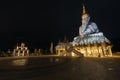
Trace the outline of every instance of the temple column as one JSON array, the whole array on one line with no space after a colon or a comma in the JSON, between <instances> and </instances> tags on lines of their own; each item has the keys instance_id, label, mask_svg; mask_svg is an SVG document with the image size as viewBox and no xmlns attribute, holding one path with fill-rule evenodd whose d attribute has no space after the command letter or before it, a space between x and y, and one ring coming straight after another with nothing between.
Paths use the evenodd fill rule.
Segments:
<instances>
[{"instance_id":1,"label":"temple column","mask_svg":"<svg viewBox=\"0 0 120 80\"><path fill-rule=\"evenodd\" d=\"M99 52L99 45L97 43L97 57L98 57L100 53Z\"/></svg>"},{"instance_id":2,"label":"temple column","mask_svg":"<svg viewBox=\"0 0 120 80\"><path fill-rule=\"evenodd\" d=\"M97 52L96 45L94 45L94 57L98 56L97 55Z\"/></svg>"},{"instance_id":3,"label":"temple column","mask_svg":"<svg viewBox=\"0 0 120 80\"><path fill-rule=\"evenodd\" d=\"M85 56L87 56L88 52L87 51L87 47L84 47L85 52L84 55Z\"/></svg>"},{"instance_id":4,"label":"temple column","mask_svg":"<svg viewBox=\"0 0 120 80\"><path fill-rule=\"evenodd\" d=\"M88 45L87 50L87 56L91 56L92 52L90 46L91 45Z\"/></svg>"},{"instance_id":5,"label":"temple column","mask_svg":"<svg viewBox=\"0 0 120 80\"><path fill-rule=\"evenodd\" d=\"M94 46L92 46L91 51L92 51L91 55L94 56Z\"/></svg>"},{"instance_id":6,"label":"temple column","mask_svg":"<svg viewBox=\"0 0 120 80\"><path fill-rule=\"evenodd\" d=\"M27 57L29 54L29 50L27 50Z\"/></svg>"},{"instance_id":7,"label":"temple column","mask_svg":"<svg viewBox=\"0 0 120 80\"><path fill-rule=\"evenodd\" d=\"M103 57L103 51L101 45L99 48L99 53L100 57Z\"/></svg>"},{"instance_id":8,"label":"temple column","mask_svg":"<svg viewBox=\"0 0 120 80\"><path fill-rule=\"evenodd\" d=\"M104 42L102 43L102 47L104 55L105 56L107 56L106 51L106 47Z\"/></svg>"},{"instance_id":9,"label":"temple column","mask_svg":"<svg viewBox=\"0 0 120 80\"><path fill-rule=\"evenodd\" d=\"M25 56L25 51L23 51L22 56Z\"/></svg>"},{"instance_id":10,"label":"temple column","mask_svg":"<svg viewBox=\"0 0 120 80\"><path fill-rule=\"evenodd\" d=\"M84 56L86 56L87 52L87 50L85 46L84 48Z\"/></svg>"},{"instance_id":11,"label":"temple column","mask_svg":"<svg viewBox=\"0 0 120 80\"><path fill-rule=\"evenodd\" d=\"M98 57L99 53L98 50L98 46L96 42L94 45L94 52L95 50L94 55L96 57Z\"/></svg>"},{"instance_id":12,"label":"temple column","mask_svg":"<svg viewBox=\"0 0 120 80\"><path fill-rule=\"evenodd\" d=\"M112 56L111 46L108 47L109 55L110 56Z\"/></svg>"},{"instance_id":13,"label":"temple column","mask_svg":"<svg viewBox=\"0 0 120 80\"><path fill-rule=\"evenodd\" d=\"M95 45L94 47L94 57L98 56L97 55L97 50Z\"/></svg>"},{"instance_id":14,"label":"temple column","mask_svg":"<svg viewBox=\"0 0 120 80\"><path fill-rule=\"evenodd\" d=\"M91 45L89 45L90 55L94 56L93 55L93 46Z\"/></svg>"},{"instance_id":15,"label":"temple column","mask_svg":"<svg viewBox=\"0 0 120 80\"><path fill-rule=\"evenodd\" d=\"M58 54L60 57L60 50L58 50Z\"/></svg>"},{"instance_id":16,"label":"temple column","mask_svg":"<svg viewBox=\"0 0 120 80\"><path fill-rule=\"evenodd\" d=\"M20 56L20 49L17 54L19 55L16 56Z\"/></svg>"},{"instance_id":17,"label":"temple column","mask_svg":"<svg viewBox=\"0 0 120 80\"><path fill-rule=\"evenodd\" d=\"M85 56L88 56L89 52L88 46L87 48L86 46L86 51L87 51Z\"/></svg>"}]
</instances>

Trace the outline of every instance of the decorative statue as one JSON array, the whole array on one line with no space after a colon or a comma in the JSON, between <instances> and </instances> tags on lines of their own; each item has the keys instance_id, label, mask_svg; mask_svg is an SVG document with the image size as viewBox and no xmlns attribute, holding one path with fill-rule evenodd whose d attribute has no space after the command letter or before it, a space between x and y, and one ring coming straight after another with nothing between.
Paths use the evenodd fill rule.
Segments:
<instances>
[{"instance_id":1,"label":"decorative statue","mask_svg":"<svg viewBox=\"0 0 120 80\"><path fill-rule=\"evenodd\" d=\"M83 4L83 8L82 19L82 24L79 29L79 35L82 37L90 35L88 34L98 33L99 31L97 25L93 22L89 22L90 20L90 16L86 13L84 5Z\"/></svg>"},{"instance_id":2,"label":"decorative statue","mask_svg":"<svg viewBox=\"0 0 120 80\"><path fill-rule=\"evenodd\" d=\"M90 21L90 17L88 13L86 11L84 5L83 5L82 20L82 24L79 28L79 36L75 37L74 38L72 45L75 46L76 45L80 45L78 44L82 45L91 44L105 42L109 42L107 43L111 42L104 36L102 32L99 32L99 30L96 24L97 23L91 22Z\"/></svg>"}]
</instances>

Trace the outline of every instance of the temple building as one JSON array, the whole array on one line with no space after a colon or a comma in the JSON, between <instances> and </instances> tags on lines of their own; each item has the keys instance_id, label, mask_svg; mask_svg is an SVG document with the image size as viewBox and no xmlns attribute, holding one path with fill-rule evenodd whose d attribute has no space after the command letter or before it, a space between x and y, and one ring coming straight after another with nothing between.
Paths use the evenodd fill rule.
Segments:
<instances>
[{"instance_id":1,"label":"temple building","mask_svg":"<svg viewBox=\"0 0 120 80\"><path fill-rule=\"evenodd\" d=\"M79 52L73 49L72 45L71 44L73 43L68 42L67 38L65 37L64 36L64 41L62 42L58 41L60 42L56 45L55 50L56 48L56 54L59 56L80 56L82 54L79 54Z\"/></svg>"},{"instance_id":2,"label":"temple building","mask_svg":"<svg viewBox=\"0 0 120 80\"><path fill-rule=\"evenodd\" d=\"M66 43L63 42L59 42L55 48L56 50L56 54L60 56L66 56L67 54L67 53L65 49Z\"/></svg>"},{"instance_id":3,"label":"temple building","mask_svg":"<svg viewBox=\"0 0 120 80\"><path fill-rule=\"evenodd\" d=\"M68 42L66 36L64 37L64 41L62 42L59 41L56 47L55 46L56 52L56 54L60 56L67 56L66 46Z\"/></svg>"},{"instance_id":4,"label":"temple building","mask_svg":"<svg viewBox=\"0 0 120 80\"><path fill-rule=\"evenodd\" d=\"M104 36L102 32L100 32L96 24L97 23L91 22L90 21L90 17L88 13L86 11L84 6L83 4L82 20L82 24L79 28L79 35L76 37L74 37L73 41L69 43L71 45L67 46L69 45L64 45L64 46L60 44L56 46L60 46L61 48L59 49L64 50L70 54L73 54L79 56L83 55L85 57L101 57L108 56L112 56L112 52L111 50L112 46L110 41ZM63 47L66 46L68 47Z\"/></svg>"},{"instance_id":5,"label":"temple building","mask_svg":"<svg viewBox=\"0 0 120 80\"><path fill-rule=\"evenodd\" d=\"M22 42L20 46L17 45L15 49L13 51L13 56L28 56L29 54L29 50L26 46L25 48L25 44L23 43Z\"/></svg>"}]
</instances>

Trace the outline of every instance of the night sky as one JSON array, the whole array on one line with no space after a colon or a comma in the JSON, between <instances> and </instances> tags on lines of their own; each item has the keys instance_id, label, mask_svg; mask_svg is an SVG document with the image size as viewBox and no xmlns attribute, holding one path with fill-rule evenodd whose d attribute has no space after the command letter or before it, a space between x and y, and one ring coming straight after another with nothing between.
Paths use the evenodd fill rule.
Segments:
<instances>
[{"instance_id":1,"label":"night sky","mask_svg":"<svg viewBox=\"0 0 120 80\"><path fill-rule=\"evenodd\" d=\"M0 49L5 50L9 49L13 49L16 45L18 42L19 44L22 42L26 43L27 46L32 49L33 48L42 48L49 47L51 42L53 42L55 46L58 41L63 41L65 35L69 41L72 41L74 37L79 35L78 30L78 29L81 24L81 19L82 5L83 1L81 0L42 0L44 1L39 0L39 2L34 1L30 2L4 2L0 4ZM97 25L100 31L104 33L104 34L113 44L113 49L117 51L120 51L120 19L120 1L118 0L84 0L84 3L87 11L91 17L91 21L95 22Z\"/></svg>"}]
</instances>

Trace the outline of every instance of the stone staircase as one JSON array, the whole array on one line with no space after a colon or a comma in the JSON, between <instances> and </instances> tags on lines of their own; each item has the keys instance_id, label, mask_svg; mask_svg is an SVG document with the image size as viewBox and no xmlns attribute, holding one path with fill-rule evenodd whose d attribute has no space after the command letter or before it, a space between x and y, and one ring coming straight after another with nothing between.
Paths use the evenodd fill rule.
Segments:
<instances>
[{"instance_id":1,"label":"stone staircase","mask_svg":"<svg viewBox=\"0 0 120 80\"><path fill-rule=\"evenodd\" d=\"M65 48L67 53L71 54L73 52L74 53L79 57L84 57L83 54L78 51L74 49L72 45L67 45L66 48Z\"/></svg>"}]
</instances>

